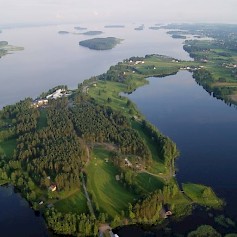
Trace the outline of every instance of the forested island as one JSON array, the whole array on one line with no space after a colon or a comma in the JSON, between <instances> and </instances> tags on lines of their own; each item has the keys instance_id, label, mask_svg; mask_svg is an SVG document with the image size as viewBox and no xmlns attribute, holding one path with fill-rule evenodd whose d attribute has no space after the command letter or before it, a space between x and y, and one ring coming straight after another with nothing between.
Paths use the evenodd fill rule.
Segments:
<instances>
[{"instance_id":1,"label":"forested island","mask_svg":"<svg viewBox=\"0 0 237 237\"><path fill-rule=\"evenodd\" d=\"M177 34L173 34L172 37L172 38L177 39L186 39L186 36Z\"/></svg>"},{"instance_id":2,"label":"forested island","mask_svg":"<svg viewBox=\"0 0 237 237\"><path fill-rule=\"evenodd\" d=\"M122 40L114 37L109 37L105 38L96 38L85 40L79 42L79 45L86 47L90 49L99 50L108 50L114 48L117 44L121 43Z\"/></svg>"},{"instance_id":3,"label":"forested island","mask_svg":"<svg viewBox=\"0 0 237 237\"><path fill-rule=\"evenodd\" d=\"M126 26L122 25L105 25L104 28L124 28Z\"/></svg>"},{"instance_id":4,"label":"forested island","mask_svg":"<svg viewBox=\"0 0 237 237\"><path fill-rule=\"evenodd\" d=\"M85 27L84 27L77 26L73 28L76 30L87 30L87 28Z\"/></svg>"},{"instance_id":5,"label":"forested island","mask_svg":"<svg viewBox=\"0 0 237 237\"><path fill-rule=\"evenodd\" d=\"M0 41L0 58L5 55L6 55L15 51L19 51L25 49L22 47L20 47L9 45L7 41Z\"/></svg>"},{"instance_id":6,"label":"forested island","mask_svg":"<svg viewBox=\"0 0 237 237\"><path fill-rule=\"evenodd\" d=\"M28 98L15 104L4 107L0 113L0 184L12 183L30 203L34 209L42 212L46 221L48 228L58 234L78 236L95 236L112 227L133 224L158 224L163 223L165 219L171 216L175 219L191 214L194 207L200 205L210 208L222 208L223 202L215 194L211 188L200 184L184 184L180 188L175 179L175 159L179 156L179 152L174 142L164 135L145 119L132 102L120 93L131 93L137 88L148 83L146 78L151 76L162 77L176 73L181 69L194 70L202 70L202 62L187 62L164 56L156 55L148 55L144 58L140 57L133 57L110 67L107 73L89 79L78 85L77 89L70 92L66 86L60 86L44 93L35 100Z\"/></svg>"},{"instance_id":7,"label":"forested island","mask_svg":"<svg viewBox=\"0 0 237 237\"><path fill-rule=\"evenodd\" d=\"M58 34L69 34L69 32L67 31L58 31Z\"/></svg>"},{"instance_id":8,"label":"forested island","mask_svg":"<svg viewBox=\"0 0 237 237\"><path fill-rule=\"evenodd\" d=\"M93 36L94 35L99 35L104 33L101 31L88 31L81 34L85 35L89 35Z\"/></svg>"},{"instance_id":9,"label":"forested island","mask_svg":"<svg viewBox=\"0 0 237 237\"><path fill-rule=\"evenodd\" d=\"M140 31L144 30L145 26L144 25L140 25L139 27L134 28L134 30Z\"/></svg>"}]
</instances>

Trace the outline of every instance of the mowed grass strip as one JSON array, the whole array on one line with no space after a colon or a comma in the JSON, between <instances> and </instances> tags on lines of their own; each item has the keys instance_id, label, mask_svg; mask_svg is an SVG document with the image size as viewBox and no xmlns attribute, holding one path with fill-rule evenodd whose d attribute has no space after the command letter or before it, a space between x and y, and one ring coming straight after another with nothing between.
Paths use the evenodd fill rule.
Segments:
<instances>
[{"instance_id":1,"label":"mowed grass strip","mask_svg":"<svg viewBox=\"0 0 237 237\"><path fill-rule=\"evenodd\" d=\"M86 213L88 212L87 205L87 201L85 196L82 191L79 191L65 199L59 201L55 203L55 206L57 210L61 212L66 213L70 212L79 214L82 213Z\"/></svg>"},{"instance_id":2,"label":"mowed grass strip","mask_svg":"<svg viewBox=\"0 0 237 237\"><path fill-rule=\"evenodd\" d=\"M109 216L113 217L121 214L121 210L126 210L128 207L128 202L133 203L136 195L131 192L123 186L121 182L116 180L115 176L119 174L118 170L110 161L108 162L105 161L105 158L108 158L109 152L104 150L103 148L94 148L93 155L91 160L86 170L87 172L87 187L90 194L91 192L93 201L100 212L105 212L109 214Z\"/></svg>"},{"instance_id":3,"label":"mowed grass strip","mask_svg":"<svg viewBox=\"0 0 237 237\"><path fill-rule=\"evenodd\" d=\"M140 189L145 192L148 193L152 192L158 189L163 189L164 184L160 178L156 177L146 173L140 173L136 175L135 179L135 183L139 188Z\"/></svg>"},{"instance_id":4,"label":"mowed grass strip","mask_svg":"<svg viewBox=\"0 0 237 237\"><path fill-rule=\"evenodd\" d=\"M14 150L16 147L16 139L12 139L14 138L8 140L2 141L0 141L0 152L4 153L7 157L11 157L13 154Z\"/></svg>"}]
</instances>

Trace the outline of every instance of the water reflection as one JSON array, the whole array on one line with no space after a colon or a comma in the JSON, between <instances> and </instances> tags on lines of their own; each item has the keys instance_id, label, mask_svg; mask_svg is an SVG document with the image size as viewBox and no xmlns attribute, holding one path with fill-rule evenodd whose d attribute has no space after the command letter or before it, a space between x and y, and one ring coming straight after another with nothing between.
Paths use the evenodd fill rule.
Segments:
<instances>
[{"instance_id":1,"label":"water reflection","mask_svg":"<svg viewBox=\"0 0 237 237\"><path fill-rule=\"evenodd\" d=\"M237 187L237 171L236 173L237 162L236 158L237 148L235 144L235 135L237 132L237 112L235 108L228 106L221 101L211 96L199 86L195 83L191 73L184 71L180 71L177 75L160 78L151 78L149 85L139 88L132 94L128 96L135 102L144 115L164 133L172 138L177 144L181 152L181 157L176 161L179 169L178 178L180 182L193 182L202 183L216 187Z\"/></svg>"},{"instance_id":2,"label":"water reflection","mask_svg":"<svg viewBox=\"0 0 237 237\"><path fill-rule=\"evenodd\" d=\"M33 210L29 206L25 199L22 198L19 194L14 192L13 186L0 186L0 209L1 207L0 216L0 230L1 236L14 237L16 236L21 237L31 236L38 237L44 237L49 236L43 219L41 215L40 216L36 216Z\"/></svg>"}]
</instances>

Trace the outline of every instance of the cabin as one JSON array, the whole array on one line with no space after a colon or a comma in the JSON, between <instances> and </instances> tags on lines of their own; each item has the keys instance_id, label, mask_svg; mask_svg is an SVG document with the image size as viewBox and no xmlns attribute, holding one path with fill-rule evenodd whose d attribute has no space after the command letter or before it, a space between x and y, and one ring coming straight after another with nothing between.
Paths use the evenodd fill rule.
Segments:
<instances>
[{"instance_id":1,"label":"cabin","mask_svg":"<svg viewBox=\"0 0 237 237\"><path fill-rule=\"evenodd\" d=\"M53 192L57 190L57 188L56 184L52 184L51 186L50 184L49 190Z\"/></svg>"},{"instance_id":2,"label":"cabin","mask_svg":"<svg viewBox=\"0 0 237 237\"><path fill-rule=\"evenodd\" d=\"M39 100L35 100L32 104L32 105L34 108L38 108L43 106L48 105L48 100L46 99L43 99Z\"/></svg>"},{"instance_id":3,"label":"cabin","mask_svg":"<svg viewBox=\"0 0 237 237\"><path fill-rule=\"evenodd\" d=\"M132 165L132 164L126 157L125 160L125 165L129 167L133 166Z\"/></svg>"},{"instance_id":4,"label":"cabin","mask_svg":"<svg viewBox=\"0 0 237 237\"><path fill-rule=\"evenodd\" d=\"M161 209L161 214L163 218L168 218L168 217L173 215L173 214L170 209L168 205L169 204L164 204L162 210Z\"/></svg>"}]
</instances>

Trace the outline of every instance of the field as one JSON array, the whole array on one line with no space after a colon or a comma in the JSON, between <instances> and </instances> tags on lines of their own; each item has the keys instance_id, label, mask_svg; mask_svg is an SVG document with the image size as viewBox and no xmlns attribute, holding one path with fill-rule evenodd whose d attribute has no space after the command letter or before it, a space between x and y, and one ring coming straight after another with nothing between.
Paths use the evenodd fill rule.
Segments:
<instances>
[{"instance_id":1,"label":"field","mask_svg":"<svg viewBox=\"0 0 237 237\"><path fill-rule=\"evenodd\" d=\"M153 176L146 173L138 173L135 178L134 182L136 186L145 193L149 193L154 191L158 189L163 189L164 184L163 180L162 180L158 177Z\"/></svg>"},{"instance_id":2,"label":"field","mask_svg":"<svg viewBox=\"0 0 237 237\"><path fill-rule=\"evenodd\" d=\"M8 139L10 140L0 141L0 155L1 153L1 152L5 154L7 157L11 157L13 154L14 150L16 147L16 140L14 139Z\"/></svg>"},{"instance_id":3,"label":"field","mask_svg":"<svg viewBox=\"0 0 237 237\"><path fill-rule=\"evenodd\" d=\"M93 154L92 159L90 163L86 169L87 177L87 184L88 192L92 195L92 199L96 207L101 212L107 212L110 216L114 217L121 214L121 210L125 210L127 207L129 202L132 203L138 197L135 195L119 181L116 180L115 176L120 174L118 170L110 161L106 163L105 159L109 157L109 152L100 147L93 149Z\"/></svg>"},{"instance_id":4,"label":"field","mask_svg":"<svg viewBox=\"0 0 237 237\"><path fill-rule=\"evenodd\" d=\"M55 203L55 207L61 212L66 213L70 212L74 213L78 213L78 214L82 213L86 213L88 212L87 207L87 201L82 191L77 191L77 192L66 198L59 201Z\"/></svg>"},{"instance_id":5,"label":"field","mask_svg":"<svg viewBox=\"0 0 237 237\"><path fill-rule=\"evenodd\" d=\"M183 184L182 186L185 194L190 198L196 203L202 205L216 208L220 207L223 205L223 201L219 199L211 188L200 184L195 184L189 183L187 184Z\"/></svg>"},{"instance_id":6,"label":"field","mask_svg":"<svg viewBox=\"0 0 237 237\"><path fill-rule=\"evenodd\" d=\"M47 115L45 110L40 110L40 117L38 121L37 128L39 130L47 126Z\"/></svg>"}]
</instances>

